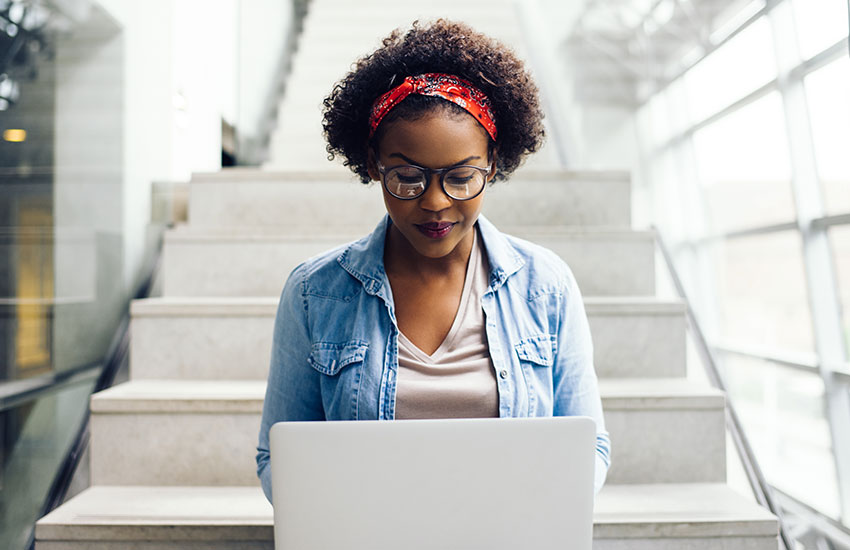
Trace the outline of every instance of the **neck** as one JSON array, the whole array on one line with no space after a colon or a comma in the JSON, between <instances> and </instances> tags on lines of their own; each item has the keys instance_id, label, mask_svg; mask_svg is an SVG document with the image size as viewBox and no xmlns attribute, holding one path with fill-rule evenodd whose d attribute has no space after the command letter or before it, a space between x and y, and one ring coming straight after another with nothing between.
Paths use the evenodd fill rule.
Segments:
<instances>
[{"instance_id":1,"label":"neck","mask_svg":"<svg viewBox=\"0 0 850 550\"><path fill-rule=\"evenodd\" d=\"M454 276L458 274L465 275L472 248L475 228L468 233L448 255L438 258L433 258L421 255L394 225L390 224L388 229L384 254L384 264L388 273L397 274L419 278L425 281Z\"/></svg>"}]
</instances>

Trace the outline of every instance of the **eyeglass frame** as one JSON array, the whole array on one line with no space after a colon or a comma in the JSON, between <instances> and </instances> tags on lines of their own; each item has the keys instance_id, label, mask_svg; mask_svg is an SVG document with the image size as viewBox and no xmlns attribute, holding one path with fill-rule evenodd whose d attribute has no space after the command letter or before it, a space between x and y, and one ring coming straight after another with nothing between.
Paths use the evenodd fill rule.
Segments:
<instances>
[{"instance_id":1,"label":"eyeglass frame","mask_svg":"<svg viewBox=\"0 0 850 550\"><path fill-rule=\"evenodd\" d=\"M424 195L431 183L431 177L434 173L440 176L440 185L444 193L453 200L464 201L470 200L479 196L484 190L488 182L487 178L493 167L493 161L486 168L473 165L457 165L445 168L433 169L412 164L405 164L396 166L386 167L376 158L374 158L378 172L382 175L381 180L382 184L389 194L395 198L402 200L414 200L419 198ZM484 172L484 184L481 188L475 195L465 198L457 198L448 193L445 187L445 174L450 171L459 168L472 168ZM423 189L421 193L412 197L404 197L397 195L388 189L386 182L386 175L390 170L408 167L417 168L425 174L426 181Z\"/></svg>"}]
</instances>

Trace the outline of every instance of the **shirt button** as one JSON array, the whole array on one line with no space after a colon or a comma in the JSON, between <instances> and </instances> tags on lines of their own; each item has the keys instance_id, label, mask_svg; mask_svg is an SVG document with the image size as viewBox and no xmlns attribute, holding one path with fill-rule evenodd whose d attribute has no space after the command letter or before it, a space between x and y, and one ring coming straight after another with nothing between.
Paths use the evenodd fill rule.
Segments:
<instances>
[{"instance_id":1,"label":"shirt button","mask_svg":"<svg viewBox=\"0 0 850 550\"><path fill-rule=\"evenodd\" d=\"M499 374L502 379L506 379L508 375L508 374L507 370L503 369L504 370L501 370Z\"/></svg>"}]
</instances>

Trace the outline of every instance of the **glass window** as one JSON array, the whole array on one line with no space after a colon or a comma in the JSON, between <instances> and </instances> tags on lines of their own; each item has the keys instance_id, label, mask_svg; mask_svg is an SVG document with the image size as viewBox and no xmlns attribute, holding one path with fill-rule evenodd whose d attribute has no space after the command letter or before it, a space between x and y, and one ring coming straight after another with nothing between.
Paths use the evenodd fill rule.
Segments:
<instances>
[{"instance_id":1,"label":"glass window","mask_svg":"<svg viewBox=\"0 0 850 550\"><path fill-rule=\"evenodd\" d=\"M775 78L777 74L776 62L773 50L771 29L766 18L761 17L695 66L684 76L690 104L690 112L696 121L703 120L713 114Z\"/></svg>"},{"instance_id":2,"label":"glass window","mask_svg":"<svg viewBox=\"0 0 850 550\"><path fill-rule=\"evenodd\" d=\"M769 483L837 520L840 511L836 470L832 450L832 441L828 422L824 414L824 386L819 374L800 372L757 359L728 355L722 361L724 378L726 382L730 400L734 405L759 463Z\"/></svg>"},{"instance_id":3,"label":"glass window","mask_svg":"<svg viewBox=\"0 0 850 550\"><path fill-rule=\"evenodd\" d=\"M717 324L711 331L721 342L746 348L814 352L813 326L807 295L803 263L801 236L795 231L780 232L730 239L710 246L715 270Z\"/></svg>"},{"instance_id":4,"label":"glass window","mask_svg":"<svg viewBox=\"0 0 850 550\"><path fill-rule=\"evenodd\" d=\"M792 221L796 218L791 182L791 170L782 103L779 92L773 92L764 97L695 132L694 137L698 173L701 184L709 231L720 232L744 228Z\"/></svg>"},{"instance_id":5,"label":"glass window","mask_svg":"<svg viewBox=\"0 0 850 550\"><path fill-rule=\"evenodd\" d=\"M668 103L668 112L670 117L672 130L674 135L679 135L684 133L693 126L694 122L698 122L698 119L694 120L689 104L689 99L688 88L684 77L680 77L669 84L666 90L666 95Z\"/></svg>"},{"instance_id":6,"label":"glass window","mask_svg":"<svg viewBox=\"0 0 850 550\"><path fill-rule=\"evenodd\" d=\"M837 226L829 229L829 238L832 248L833 257L835 262L836 274L838 281L838 286L843 314L843 328L844 340L846 348L846 355L850 358L850 226Z\"/></svg>"},{"instance_id":7,"label":"glass window","mask_svg":"<svg viewBox=\"0 0 850 550\"><path fill-rule=\"evenodd\" d=\"M653 97L646 107L647 119L647 133L652 149L660 148L666 144L673 136L668 103L665 92L660 92Z\"/></svg>"},{"instance_id":8,"label":"glass window","mask_svg":"<svg viewBox=\"0 0 850 550\"><path fill-rule=\"evenodd\" d=\"M846 0L794 0L793 4L800 52L802 59L808 59L832 45L839 40L848 36L848 9Z\"/></svg>"},{"instance_id":9,"label":"glass window","mask_svg":"<svg viewBox=\"0 0 850 550\"><path fill-rule=\"evenodd\" d=\"M684 198L682 194L682 180L676 166L676 149L669 148L654 157L651 166L650 176L654 182L655 194L653 218L665 238L675 240L683 238L685 234L684 219L682 213L682 208L670 208L670 205L685 205Z\"/></svg>"},{"instance_id":10,"label":"glass window","mask_svg":"<svg viewBox=\"0 0 850 550\"><path fill-rule=\"evenodd\" d=\"M850 146L850 68L850 59L843 57L808 75L804 81L809 109L816 160L824 196L825 211L830 214L850 212L850 162L847 157Z\"/></svg>"}]
</instances>

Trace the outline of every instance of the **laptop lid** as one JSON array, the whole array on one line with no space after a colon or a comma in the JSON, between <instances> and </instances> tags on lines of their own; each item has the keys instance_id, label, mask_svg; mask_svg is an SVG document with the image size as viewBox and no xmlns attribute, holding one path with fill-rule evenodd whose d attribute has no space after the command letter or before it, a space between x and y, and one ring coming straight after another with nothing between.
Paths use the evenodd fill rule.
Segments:
<instances>
[{"instance_id":1,"label":"laptop lid","mask_svg":"<svg viewBox=\"0 0 850 550\"><path fill-rule=\"evenodd\" d=\"M591 550L592 534L595 423L588 417L552 417L548 418L450 419L386 421L284 422L271 426L270 443L276 550L340 549L361 550L474 549Z\"/></svg>"}]
</instances>

